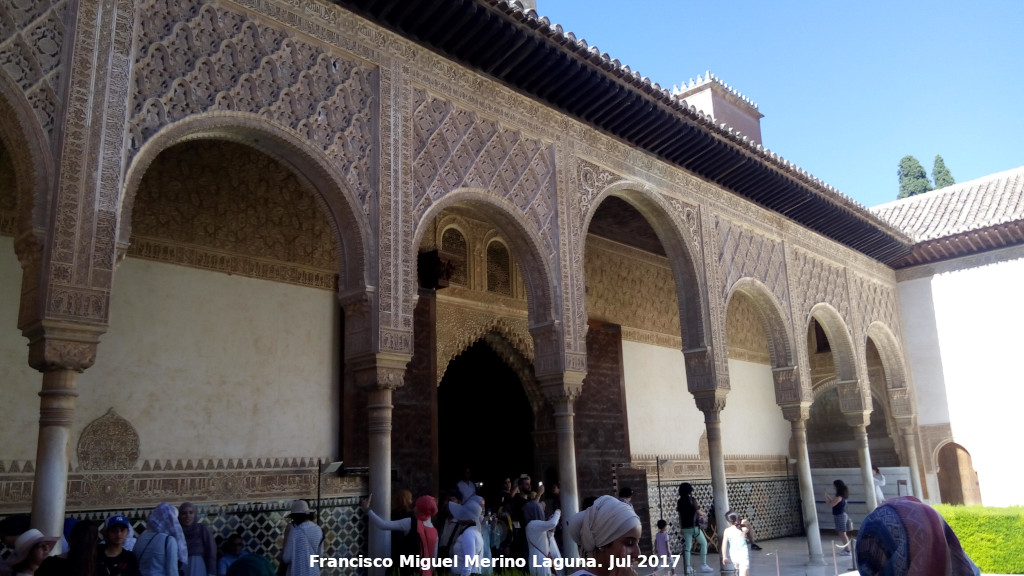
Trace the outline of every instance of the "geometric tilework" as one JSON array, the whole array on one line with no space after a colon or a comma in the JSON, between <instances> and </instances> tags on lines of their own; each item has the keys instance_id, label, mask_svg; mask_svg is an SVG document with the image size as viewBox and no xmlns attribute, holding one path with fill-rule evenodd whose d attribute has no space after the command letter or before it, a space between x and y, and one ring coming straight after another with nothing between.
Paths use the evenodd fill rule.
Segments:
<instances>
[{"instance_id":1,"label":"geometric tilework","mask_svg":"<svg viewBox=\"0 0 1024 576\"><path fill-rule=\"evenodd\" d=\"M802 534L803 526L797 478L792 477L772 477L768 478L746 478L726 481L731 508L751 520L757 540L765 540ZM662 508L670 535L672 551L679 551L683 545L676 505L680 480L661 483L661 494ZM694 497L705 510L709 510L713 500L711 482L707 480L688 480L694 489ZM656 481L648 484L648 500L651 511L652 534L657 532L656 523L658 519L658 486ZM709 542L709 549L715 549L714 545Z\"/></svg>"},{"instance_id":2,"label":"geometric tilework","mask_svg":"<svg viewBox=\"0 0 1024 576\"><path fill-rule=\"evenodd\" d=\"M206 524L214 535L218 549L226 538L236 533L241 535L247 552L264 556L274 562L275 566L283 548L284 516L290 512L291 500L283 501L226 505L196 505L198 520ZM359 499L355 497L342 498L325 498L321 500L320 525L325 531L324 555L328 557L353 557L367 554L367 527L366 516L359 507ZM141 536L152 508L131 508L68 513L70 517L102 521L114 514L124 514L131 522L136 534ZM332 574L331 569L324 568L321 574ZM315 508L316 500L309 500L310 506ZM0 557L5 557L8 551L4 549Z\"/></svg>"}]
</instances>

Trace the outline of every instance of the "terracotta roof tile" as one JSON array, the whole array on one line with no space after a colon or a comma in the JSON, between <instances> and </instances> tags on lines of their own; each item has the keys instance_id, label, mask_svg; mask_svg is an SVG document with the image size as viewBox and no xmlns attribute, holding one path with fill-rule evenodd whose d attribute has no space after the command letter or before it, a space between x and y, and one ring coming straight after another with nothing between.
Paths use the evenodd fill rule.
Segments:
<instances>
[{"instance_id":1,"label":"terracotta roof tile","mask_svg":"<svg viewBox=\"0 0 1024 576\"><path fill-rule=\"evenodd\" d=\"M871 208L872 212L913 238L917 242L932 240L1015 221L1024 220L1024 166L995 174Z\"/></svg>"}]
</instances>

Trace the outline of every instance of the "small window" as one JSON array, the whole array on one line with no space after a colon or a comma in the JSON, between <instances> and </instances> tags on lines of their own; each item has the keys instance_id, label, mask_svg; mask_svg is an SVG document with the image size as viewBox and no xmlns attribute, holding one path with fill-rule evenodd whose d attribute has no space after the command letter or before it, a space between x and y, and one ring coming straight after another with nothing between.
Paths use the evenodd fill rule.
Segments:
<instances>
[{"instance_id":1,"label":"small window","mask_svg":"<svg viewBox=\"0 0 1024 576\"><path fill-rule=\"evenodd\" d=\"M511 265L509 253L507 249L502 243L496 241L490 243L487 248L486 258L487 258L487 291L509 296L512 294L511 287Z\"/></svg>"},{"instance_id":2,"label":"small window","mask_svg":"<svg viewBox=\"0 0 1024 576\"><path fill-rule=\"evenodd\" d=\"M441 251L444 253L442 257L452 265L452 272L449 281L454 284L464 286L468 286L468 247L465 238L461 232L454 228L449 228L443 232L441 242Z\"/></svg>"}]
</instances>

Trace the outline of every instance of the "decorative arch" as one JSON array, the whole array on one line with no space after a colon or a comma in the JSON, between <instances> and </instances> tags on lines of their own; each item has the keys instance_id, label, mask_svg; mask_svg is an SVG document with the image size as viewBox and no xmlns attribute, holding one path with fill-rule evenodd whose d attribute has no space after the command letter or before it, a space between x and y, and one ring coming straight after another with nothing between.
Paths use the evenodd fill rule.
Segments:
<instances>
[{"instance_id":1,"label":"decorative arch","mask_svg":"<svg viewBox=\"0 0 1024 576\"><path fill-rule=\"evenodd\" d=\"M488 239L485 245L486 287L487 291L509 296L513 296L513 276L512 272L514 265L510 250L504 241L499 237ZM505 283L504 290L499 281L501 275L505 277Z\"/></svg>"},{"instance_id":2,"label":"decorative arch","mask_svg":"<svg viewBox=\"0 0 1024 576\"><path fill-rule=\"evenodd\" d=\"M4 70L0 67L0 140L13 165L15 180L16 212L14 226L15 236L20 240L14 244L24 267L29 258L41 249L43 240L28 232L46 228L50 210L50 196L56 171L47 136L23 92Z\"/></svg>"},{"instance_id":3,"label":"decorative arch","mask_svg":"<svg viewBox=\"0 0 1024 576\"><path fill-rule=\"evenodd\" d=\"M424 236L431 227L432 220L446 208L458 204L466 205L480 213L482 219L492 222L501 232L515 259L520 263L526 286L529 329L536 337L535 354L539 365L535 365L538 372L560 372L564 370L564 362L557 359L564 357L560 323L562 304L558 287L557 259L545 254L539 234L520 210L509 201L483 190L462 188L451 191L429 206L418 223L411 246L419 246ZM539 362L542 357L548 358L543 363Z\"/></svg>"},{"instance_id":4,"label":"decorative arch","mask_svg":"<svg viewBox=\"0 0 1024 576\"><path fill-rule=\"evenodd\" d=\"M507 345L509 350L513 350L522 358L531 363L534 359L534 351L533 340L524 323L520 324L508 318L480 317L475 324L473 319L461 318L457 320L461 327L454 334L437 337L437 371L435 385L441 382L451 361L478 341L487 339L489 335L501 338ZM501 351L492 346L495 351L501 355ZM445 328L439 325L439 331ZM511 363L509 365L516 369Z\"/></svg>"},{"instance_id":5,"label":"decorative arch","mask_svg":"<svg viewBox=\"0 0 1024 576\"><path fill-rule=\"evenodd\" d=\"M806 320L805 325L809 325L812 318L816 320L822 327L829 341L832 351L837 378L842 382L858 381L858 372L852 337L849 328L837 310L828 304L819 303L812 308Z\"/></svg>"},{"instance_id":6,"label":"decorative arch","mask_svg":"<svg viewBox=\"0 0 1024 576\"><path fill-rule=\"evenodd\" d=\"M327 215L339 249L339 294L362 292L374 281L376 270L368 265L372 236L356 195L341 176L336 174L329 159L317 148L312 146L295 131L253 114L233 112L197 115L165 127L147 141L134 158L127 173L120 212L121 220L117 236L122 256L131 235L131 218L135 197L145 172L162 151L178 143L201 139L224 140L250 146L275 159L291 169L297 178L314 193L315 198Z\"/></svg>"},{"instance_id":7,"label":"decorative arch","mask_svg":"<svg viewBox=\"0 0 1024 576\"><path fill-rule=\"evenodd\" d=\"M901 348L892 330L884 323L876 321L869 325L865 339L873 341L880 355L885 373L886 386L888 390L908 388L907 370Z\"/></svg>"},{"instance_id":8,"label":"decorative arch","mask_svg":"<svg viewBox=\"0 0 1024 576\"><path fill-rule=\"evenodd\" d=\"M709 328L706 291L698 273L700 253L699 244L699 218L697 208L673 199L668 199L641 182L631 181L620 181L606 186L590 199L582 222L581 233L584 239L597 208L606 198L614 196L628 203L642 215L655 231L670 263L675 281L680 314L681 337L684 350L709 347L711 341ZM579 304L585 316L585 301Z\"/></svg>"},{"instance_id":9,"label":"decorative arch","mask_svg":"<svg viewBox=\"0 0 1024 576\"><path fill-rule=\"evenodd\" d=\"M742 294L752 301L760 319L767 341L772 368L796 366L796 355L791 331L785 319L781 305L767 287L759 281L750 277L740 279L732 287L726 300L726 311L736 294Z\"/></svg>"}]
</instances>

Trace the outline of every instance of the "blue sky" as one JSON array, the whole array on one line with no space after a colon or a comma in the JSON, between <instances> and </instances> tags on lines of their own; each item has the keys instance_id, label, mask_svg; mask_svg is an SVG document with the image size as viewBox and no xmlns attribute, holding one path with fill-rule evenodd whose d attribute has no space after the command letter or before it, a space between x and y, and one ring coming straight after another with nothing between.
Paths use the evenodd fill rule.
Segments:
<instances>
[{"instance_id":1,"label":"blue sky","mask_svg":"<svg viewBox=\"0 0 1024 576\"><path fill-rule=\"evenodd\" d=\"M897 164L906 153L918 158L930 175L934 156L940 154L958 183L1024 165L1024 0L938 1L725 1L658 0L627 2L596 0L538 0L538 12L664 87L676 86L709 70L759 105L764 145L864 205L875 206L897 198Z\"/></svg>"}]
</instances>

